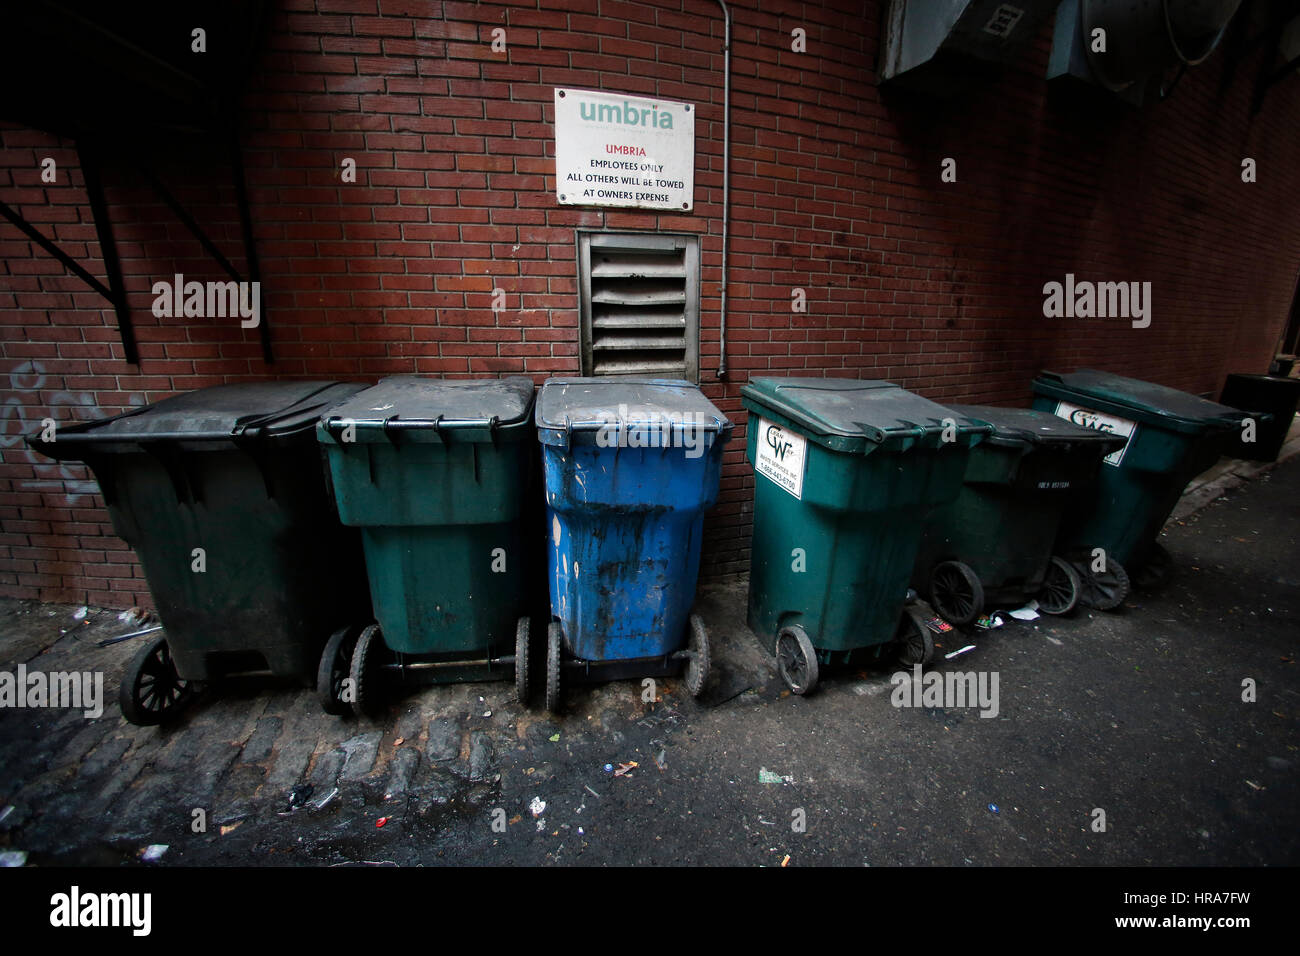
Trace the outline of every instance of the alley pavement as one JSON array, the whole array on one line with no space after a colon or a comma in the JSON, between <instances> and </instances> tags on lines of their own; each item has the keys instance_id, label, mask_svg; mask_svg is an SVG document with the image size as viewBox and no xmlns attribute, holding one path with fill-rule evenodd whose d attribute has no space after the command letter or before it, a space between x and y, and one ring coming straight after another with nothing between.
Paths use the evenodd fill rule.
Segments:
<instances>
[{"instance_id":1,"label":"alley pavement","mask_svg":"<svg viewBox=\"0 0 1300 956\"><path fill-rule=\"evenodd\" d=\"M771 865L1294 865L1300 862L1300 507L1300 458L1291 459L1175 523L1161 537L1175 568L1158 588L1135 591L1121 610L1009 623L993 631L945 634L934 671L998 675L998 713L985 718L977 707L896 706L891 664L825 675L815 695L789 696L745 622L745 581L706 587L698 602L714 641L714 674L698 702L674 679L659 680L651 696L639 681L567 688L561 715L518 706L510 682L411 688L374 720L327 716L309 689L246 678L205 696L174 727L132 727L117 712L117 681L141 638L100 649L96 642L134 628L112 611L14 601L0 603L0 670L89 671L104 674L104 713L91 719L78 710L0 708L0 853L26 864L135 864L150 845L155 865L708 864Z\"/></svg>"}]
</instances>

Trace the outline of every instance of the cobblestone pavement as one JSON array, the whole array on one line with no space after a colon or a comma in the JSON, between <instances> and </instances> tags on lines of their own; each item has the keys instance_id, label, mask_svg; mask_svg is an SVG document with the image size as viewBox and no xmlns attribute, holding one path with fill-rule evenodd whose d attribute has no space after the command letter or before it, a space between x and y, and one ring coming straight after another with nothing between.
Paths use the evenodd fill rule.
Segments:
<instances>
[{"instance_id":1,"label":"cobblestone pavement","mask_svg":"<svg viewBox=\"0 0 1300 956\"><path fill-rule=\"evenodd\" d=\"M82 623L71 606L0 603L0 669L103 672L105 709L96 720L70 710L0 708L0 850L26 851L29 865L132 863L148 844L167 844L162 864L701 863L803 863L1294 864L1300 862L1300 684L1296 672L1300 637L1300 463L1286 462L1173 526L1163 538L1177 569L1163 589L1135 594L1119 612L1038 621L950 639L977 649L935 668L1000 674L1002 699L996 720L953 707L891 707L890 666L828 675L816 695L790 698L744 623L745 583L708 587L698 602L715 642L714 675L701 701L692 701L676 679L659 681L657 702L645 703L637 681L571 688L559 717L517 706L511 682L412 689L372 721L326 716L310 690L244 679L202 699L178 725L162 730L129 726L116 709L117 680L139 640L99 649L95 641L130 629L114 612L91 609ZM1241 700L1246 677L1257 684L1257 702ZM1106 812L1107 830L1091 828L1098 808ZM634 761L639 765L621 776L604 769Z\"/></svg>"}]
</instances>

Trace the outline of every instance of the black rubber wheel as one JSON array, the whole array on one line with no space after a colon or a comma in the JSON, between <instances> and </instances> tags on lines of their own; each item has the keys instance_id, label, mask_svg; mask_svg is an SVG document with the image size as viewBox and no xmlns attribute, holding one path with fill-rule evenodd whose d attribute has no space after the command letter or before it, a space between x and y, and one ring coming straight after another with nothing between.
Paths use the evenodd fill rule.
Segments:
<instances>
[{"instance_id":1,"label":"black rubber wheel","mask_svg":"<svg viewBox=\"0 0 1300 956\"><path fill-rule=\"evenodd\" d=\"M898 664L909 667L919 664L924 667L932 662L935 652L933 637L928 626L919 617L908 610L904 610L896 638L898 646Z\"/></svg>"},{"instance_id":2,"label":"black rubber wheel","mask_svg":"<svg viewBox=\"0 0 1300 956\"><path fill-rule=\"evenodd\" d=\"M342 699L343 683L350 675L353 652L358 634L357 627L347 626L335 632L325 646L318 667L316 686L317 695L324 712L333 715L346 715L351 713L350 704Z\"/></svg>"},{"instance_id":3,"label":"black rubber wheel","mask_svg":"<svg viewBox=\"0 0 1300 956\"><path fill-rule=\"evenodd\" d=\"M689 619L690 640L689 647L690 657L686 668L685 677L686 686L692 697L699 697L707 681L711 665L710 647L707 630L700 615L692 614Z\"/></svg>"},{"instance_id":4,"label":"black rubber wheel","mask_svg":"<svg viewBox=\"0 0 1300 956\"><path fill-rule=\"evenodd\" d=\"M960 561L945 561L935 566L931 573L930 590L931 603L936 612L950 624L961 626L972 623L983 611L984 595L982 584L972 568Z\"/></svg>"},{"instance_id":5,"label":"black rubber wheel","mask_svg":"<svg viewBox=\"0 0 1300 956\"><path fill-rule=\"evenodd\" d=\"M529 681L530 619L522 616L517 623L515 650L515 681L517 698L521 706L527 707L528 703L530 686Z\"/></svg>"},{"instance_id":6,"label":"black rubber wheel","mask_svg":"<svg viewBox=\"0 0 1300 956\"><path fill-rule=\"evenodd\" d=\"M1082 584L1079 574L1069 562L1059 556L1052 556L1042 586L1036 597L1039 608L1043 613L1057 616L1067 614L1074 610L1080 599Z\"/></svg>"},{"instance_id":7,"label":"black rubber wheel","mask_svg":"<svg viewBox=\"0 0 1300 956\"><path fill-rule=\"evenodd\" d=\"M818 683L819 669L816 652L805 630L797 624L781 629L777 636L775 649L778 672L790 691L797 695L805 695L812 692Z\"/></svg>"},{"instance_id":8,"label":"black rubber wheel","mask_svg":"<svg viewBox=\"0 0 1300 956\"><path fill-rule=\"evenodd\" d=\"M1080 603L1097 610L1108 611L1121 605L1130 592L1131 587L1129 577L1125 569L1117 560L1108 557L1105 562L1106 566L1105 571L1095 573L1091 568L1091 559L1073 562L1074 567L1081 581Z\"/></svg>"},{"instance_id":9,"label":"black rubber wheel","mask_svg":"<svg viewBox=\"0 0 1300 956\"><path fill-rule=\"evenodd\" d=\"M353 713L359 717L374 715L381 705L379 658L383 646L382 631L378 625L370 625L361 631L353 651L349 676L352 682L353 699L351 705Z\"/></svg>"},{"instance_id":10,"label":"black rubber wheel","mask_svg":"<svg viewBox=\"0 0 1300 956\"><path fill-rule=\"evenodd\" d=\"M158 635L140 650L126 667L120 686L119 699L122 714L131 723L142 726L161 725L175 718L193 698L195 692L190 682L180 679L164 635Z\"/></svg>"},{"instance_id":11,"label":"black rubber wheel","mask_svg":"<svg viewBox=\"0 0 1300 956\"><path fill-rule=\"evenodd\" d=\"M561 695L561 661L563 634L561 625L557 622L552 622L548 628L547 641L545 704L546 709L551 712L558 712Z\"/></svg>"}]
</instances>

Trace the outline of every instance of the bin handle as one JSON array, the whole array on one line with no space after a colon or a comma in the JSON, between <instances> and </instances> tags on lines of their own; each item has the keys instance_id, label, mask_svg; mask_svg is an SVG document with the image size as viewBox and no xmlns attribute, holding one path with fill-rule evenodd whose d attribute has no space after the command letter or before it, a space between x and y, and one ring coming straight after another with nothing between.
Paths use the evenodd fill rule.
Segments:
<instances>
[{"instance_id":1,"label":"bin handle","mask_svg":"<svg viewBox=\"0 0 1300 956\"><path fill-rule=\"evenodd\" d=\"M283 417L292 412L309 412L325 406L326 402L318 402L313 406L302 407L307 402L322 392L334 387L335 383L326 383L284 408L269 413L243 417L235 421L231 434L240 437L246 436L251 437L248 433L261 427L270 422Z\"/></svg>"}]
</instances>

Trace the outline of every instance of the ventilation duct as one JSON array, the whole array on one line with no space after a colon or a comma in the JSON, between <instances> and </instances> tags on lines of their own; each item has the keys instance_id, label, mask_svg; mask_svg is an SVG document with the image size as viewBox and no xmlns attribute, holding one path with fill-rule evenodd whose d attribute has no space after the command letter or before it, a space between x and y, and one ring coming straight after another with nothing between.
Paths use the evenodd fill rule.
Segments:
<instances>
[{"instance_id":1,"label":"ventilation duct","mask_svg":"<svg viewBox=\"0 0 1300 956\"><path fill-rule=\"evenodd\" d=\"M945 93L959 86L972 73L1010 64L1020 55L1054 10L1058 0L892 0L886 17L880 62L880 80Z\"/></svg>"}]
</instances>

